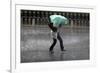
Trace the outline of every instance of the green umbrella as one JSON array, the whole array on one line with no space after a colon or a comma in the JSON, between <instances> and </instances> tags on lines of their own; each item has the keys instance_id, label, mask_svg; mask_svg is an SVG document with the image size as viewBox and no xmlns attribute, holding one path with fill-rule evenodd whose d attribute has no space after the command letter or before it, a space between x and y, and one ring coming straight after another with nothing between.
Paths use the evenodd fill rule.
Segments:
<instances>
[{"instance_id":1,"label":"green umbrella","mask_svg":"<svg viewBox=\"0 0 100 73\"><path fill-rule=\"evenodd\" d=\"M51 15L50 18L52 24L53 22L53 26L57 26L61 25L68 24L68 19L66 17L59 15Z\"/></svg>"}]
</instances>

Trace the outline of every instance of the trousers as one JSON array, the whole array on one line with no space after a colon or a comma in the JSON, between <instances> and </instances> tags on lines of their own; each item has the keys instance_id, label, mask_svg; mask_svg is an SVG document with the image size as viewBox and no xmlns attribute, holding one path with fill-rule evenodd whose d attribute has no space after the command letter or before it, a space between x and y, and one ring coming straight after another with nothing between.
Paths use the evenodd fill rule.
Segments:
<instances>
[{"instance_id":1,"label":"trousers","mask_svg":"<svg viewBox=\"0 0 100 73\"><path fill-rule=\"evenodd\" d=\"M59 33L57 33L57 38L56 40L56 38L53 38L53 42L49 49L49 51L52 51L57 42L57 40L58 38L58 41L59 39L61 51L63 51L64 50L63 41Z\"/></svg>"}]
</instances>

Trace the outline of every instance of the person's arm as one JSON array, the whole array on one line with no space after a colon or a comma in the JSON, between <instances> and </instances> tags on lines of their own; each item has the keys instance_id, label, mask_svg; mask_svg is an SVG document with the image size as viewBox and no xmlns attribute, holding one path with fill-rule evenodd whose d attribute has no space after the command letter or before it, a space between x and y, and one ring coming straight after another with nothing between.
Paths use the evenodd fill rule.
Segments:
<instances>
[{"instance_id":1,"label":"person's arm","mask_svg":"<svg viewBox=\"0 0 100 73\"><path fill-rule=\"evenodd\" d=\"M51 30L53 30L53 23L51 23L49 24L48 25Z\"/></svg>"},{"instance_id":2,"label":"person's arm","mask_svg":"<svg viewBox=\"0 0 100 73\"><path fill-rule=\"evenodd\" d=\"M48 24L49 28L54 32L58 31L57 30L57 28L53 26L53 23L49 23L51 24Z\"/></svg>"}]
</instances>

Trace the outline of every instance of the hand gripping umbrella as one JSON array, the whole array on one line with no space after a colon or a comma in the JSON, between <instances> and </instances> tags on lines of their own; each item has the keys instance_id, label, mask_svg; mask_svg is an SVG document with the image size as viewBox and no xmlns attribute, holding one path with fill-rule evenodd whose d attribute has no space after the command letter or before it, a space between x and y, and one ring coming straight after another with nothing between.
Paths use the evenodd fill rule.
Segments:
<instances>
[{"instance_id":1,"label":"hand gripping umbrella","mask_svg":"<svg viewBox=\"0 0 100 73\"><path fill-rule=\"evenodd\" d=\"M51 15L50 18L51 23L53 23L53 26L59 27L61 25L68 24L68 19L66 17L59 15Z\"/></svg>"}]
</instances>

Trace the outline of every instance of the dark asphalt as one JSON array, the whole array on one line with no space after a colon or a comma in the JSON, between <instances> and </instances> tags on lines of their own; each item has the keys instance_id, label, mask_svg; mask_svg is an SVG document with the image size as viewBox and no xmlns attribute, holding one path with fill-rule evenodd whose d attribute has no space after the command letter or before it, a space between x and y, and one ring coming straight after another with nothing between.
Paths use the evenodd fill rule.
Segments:
<instances>
[{"instance_id":1,"label":"dark asphalt","mask_svg":"<svg viewBox=\"0 0 100 73\"><path fill-rule=\"evenodd\" d=\"M21 61L22 63L35 62L40 62L55 61L61 61L82 60L88 60L89 58L89 28L69 28L65 27L61 29L61 34L66 52L61 52L60 50L60 46L58 41L54 49L54 54L50 54L49 51L48 52L50 46L52 42L52 38L50 36L50 29L47 27L42 27L38 26L40 27L36 26L38 27L25 27L21 28Z\"/></svg>"}]
</instances>

